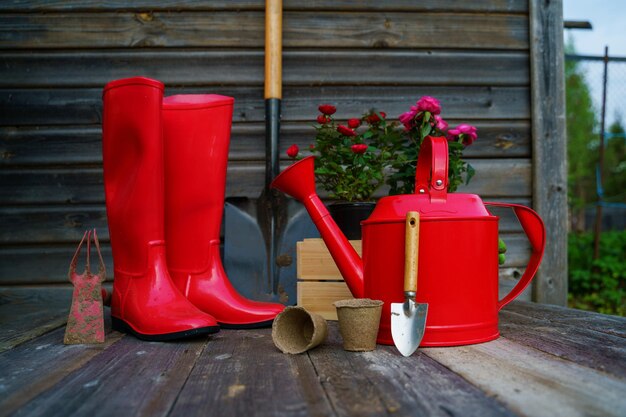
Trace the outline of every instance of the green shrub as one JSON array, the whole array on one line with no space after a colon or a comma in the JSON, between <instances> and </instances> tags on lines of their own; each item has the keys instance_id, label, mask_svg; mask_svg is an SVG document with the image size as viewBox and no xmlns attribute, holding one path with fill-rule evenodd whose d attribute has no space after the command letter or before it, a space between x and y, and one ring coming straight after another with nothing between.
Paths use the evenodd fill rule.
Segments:
<instances>
[{"instance_id":1,"label":"green shrub","mask_svg":"<svg viewBox=\"0 0 626 417\"><path fill-rule=\"evenodd\" d=\"M600 256L597 260L593 260L593 233L570 234L568 241L569 290L568 299L570 307L600 312L606 314L626 315L626 231L608 231L602 233L600 243Z\"/></svg>"}]
</instances>

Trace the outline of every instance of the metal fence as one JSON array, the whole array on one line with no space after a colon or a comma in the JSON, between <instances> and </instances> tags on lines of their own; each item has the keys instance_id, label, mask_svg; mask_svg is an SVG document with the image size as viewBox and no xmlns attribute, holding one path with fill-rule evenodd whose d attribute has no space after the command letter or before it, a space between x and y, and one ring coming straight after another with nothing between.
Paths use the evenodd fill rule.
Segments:
<instances>
[{"instance_id":1,"label":"metal fence","mask_svg":"<svg viewBox=\"0 0 626 417\"><path fill-rule=\"evenodd\" d=\"M611 128L616 123L620 123L622 127L626 128L626 57L610 57L606 49L604 56L577 55L565 54L566 61L577 61L577 68L584 76L592 97L595 112L597 116L597 132L592 132L598 145L589 151L597 151L599 156L596 178L598 202L586 210L587 225L603 229L624 229L624 217L626 217L626 190L605 192L602 178L609 174L626 176L626 158L622 151L619 155L612 155L609 162L610 166L606 166L604 152L608 149L614 152L616 141L626 142L626 138L623 133L612 133Z\"/></svg>"}]
</instances>

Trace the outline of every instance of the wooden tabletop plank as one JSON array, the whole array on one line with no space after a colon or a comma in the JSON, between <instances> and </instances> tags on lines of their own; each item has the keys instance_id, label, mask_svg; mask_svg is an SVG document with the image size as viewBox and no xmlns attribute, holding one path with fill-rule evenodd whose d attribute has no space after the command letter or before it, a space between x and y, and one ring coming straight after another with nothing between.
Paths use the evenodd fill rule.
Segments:
<instances>
[{"instance_id":1,"label":"wooden tabletop plank","mask_svg":"<svg viewBox=\"0 0 626 417\"><path fill-rule=\"evenodd\" d=\"M52 387L69 374L79 369L96 356L122 338L122 333L112 332L109 316L105 314L106 343L101 344L79 345L63 345L65 327L60 328L17 346L0 354L0 368L2 372L0 378L0 417L11 415L16 410Z\"/></svg>"},{"instance_id":2,"label":"wooden tabletop plank","mask_svg":"<svg viewBox=\"0 0 626 417\"><path fill-rule=\"evenodd\" d=\"M421 350L427 355L478 387L488 395L494 396L520 416L562 416L566 417L587 416L626 416L626 381L517 343L502 337L494 341L476 345L445 348L430 348Z\"/></svg>"},{"instance_id":3,"label":"wooden tabletop plank","mask_svg":"<svg viewBox=\"0 0 626 417\"><path fill-rule=\"evenodd\" d=\"M257 329L253 330L223 330L213 337L196 363L171 412L168 417L185 417L200 416L225 417L250 415L259 416L327 416L336 415L325 396L313 367L305 355L294 356L282 354L271 341L271 329Z\"/></svg>"},{"instance_id":4,"label":"wooden tabletop plank","mask_svg":"<svg viewBox=\"0 0 626 417\"><path fill-rule=\"evenodd\" d=\"M494 399L486 395L474 386L419 351L412 356L407 358L400 355L394 346L378 345L375 351L358 353L343 350L336 322L331 322L328 343L309 353L322 385L338 415L351 416L402 416L409 415L448 416L456 415L471 416L507 416L513 414Z\"/></svg>"},{"instance_id":5,"label":"wooden tabletop plank","mask_svg":"<svg viewBox=\"0 0 626 417\"><path fill-rule=\"evenodd\" d=\"M558 306L528 302L515 302L508 305L505 309L514 312L531 317L547 320L554 324L562 323L577 327L582 327L621 337L626 339L626 317L613 316L592 312L577 309L565 308Z\"/></svg>"},{"instance_id":6,"label":"wooden tabletop plank","mask_svg":"<svg viewBox=\"0 0 626 417\"><path fill-rule=\"evenodd\" d=\"M205 347L207 342L204 338L186 342L170 343L144 342L133 337L125 337L99 354L90 361L61 380L52 388L35 398L16 412L15 416L49 415L68 416L166 416L175 401L197 358Z\"/></svg>"},{"instance_id":7,"label":"wooden tabletop plank","mask_svg":"<svg viewBox=\"0 0 626 417\"><path fill-rule=\"evenodd\" d=\"M626 319L530 303L514 302L502 312L500 326L503 336L496 341L470 346L420 349L410 358L401 357L394 347L378 345L375 351L362 353L345 352L342 348L336 322L329 322L329 339L325 344L303 355L284 355L273 346L270 329L246 330L223 330L212 337L173 343L150 343L109 331L106 344L65 346L62 342L64 329L60 328L20 343L0 354L0 416L65 415L94 417L100 415L173 416L337 416L393 415L536 416L626 416L626 379L623 364L625 343L620 333ZM37 321L37 315L46 316L65 307L62 291L34 291L27 296L15 290L3 292L5 304L0 306L0 318L4 320L10 303L28 313L31 320ZM4 324L0 336L6 333Z\"/></svg>"},{"instance_id":8,"label":"wooden tabletop plank","mask_svg":"<svg viewBox=\"0 0 626 417\"><path fill-rule=\"evenodd\" d=\"M28 287L0 287L0 339L0 353L65 324L70 308L72 291L71 287L40 287L36 288Z\"/></svg>"},{"instance_id":9,"label":"wooden tabletop plank","mask_svg":"<svg viewBox=\"0 0 626 417\"><path fill-rule=\"evenodd\" d=\"M598 370L626 379L626 341L621 337L582 327L570 325L563 323L554 323L546 319L536 318L505 310L500 313L500 330L502 335L508 339L516 342L577 363Z\"/></svg>"}]
</instances>

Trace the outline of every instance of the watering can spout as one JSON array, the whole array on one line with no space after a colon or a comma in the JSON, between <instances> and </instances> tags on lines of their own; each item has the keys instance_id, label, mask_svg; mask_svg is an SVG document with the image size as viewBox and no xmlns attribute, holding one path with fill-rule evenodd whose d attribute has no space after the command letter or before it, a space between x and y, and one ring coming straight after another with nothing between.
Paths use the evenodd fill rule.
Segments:
<instances>
[{"instance_id":1,"label":"watering can spout","mask_svg":"<svg viewBox=\"0 0 626 417\"><path fill-rule=\"evenodd\" d=\"M362 260L335 223L327 209L315 191L314 162L314 157L309 156L293 164L287 168L272 181L271 187L279 190L301 202L311 217L321 236L328 248L340 272L344 278L348 287L355 298L362 298L364 294L363 265Z\"/></svg>"}]
</instances>

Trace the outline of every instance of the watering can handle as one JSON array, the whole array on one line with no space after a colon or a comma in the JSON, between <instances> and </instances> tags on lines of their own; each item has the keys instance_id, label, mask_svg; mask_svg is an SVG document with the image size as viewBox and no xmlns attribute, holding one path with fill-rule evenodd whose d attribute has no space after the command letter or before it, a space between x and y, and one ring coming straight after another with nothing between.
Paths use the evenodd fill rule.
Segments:
<instances>
[{"instance_id":1,"label":"watering can handle","mask_svg":"<svg viewBox=\"0 0 626 417\"><path fill-rule=\"evenodd\" d=\"M485 202L485 205L490 206L505 207L512 208L515 214L520 222L525 233L530 242L532 250L531 256L523 275L514 287L498 304L498 310L500 310L519 295L528 285L537 272L540 263L543 256L545 245L545 227L543 221L535 211L525 206L514 204Z\"/></svg>"},{"instance_id":2,"label":"watering can handle","mask_svg":"<svg viewBox=\"0 0 626 417\"><path fill-rule=\"evenodd\" d=\"M415 193L423 194L428 192L430 194L431 202L445 202L447 198L448 176L448 146L446 137L439 137L427 136L422 143L417 163L415 182Z\"/></svg>"}]
</instances>

